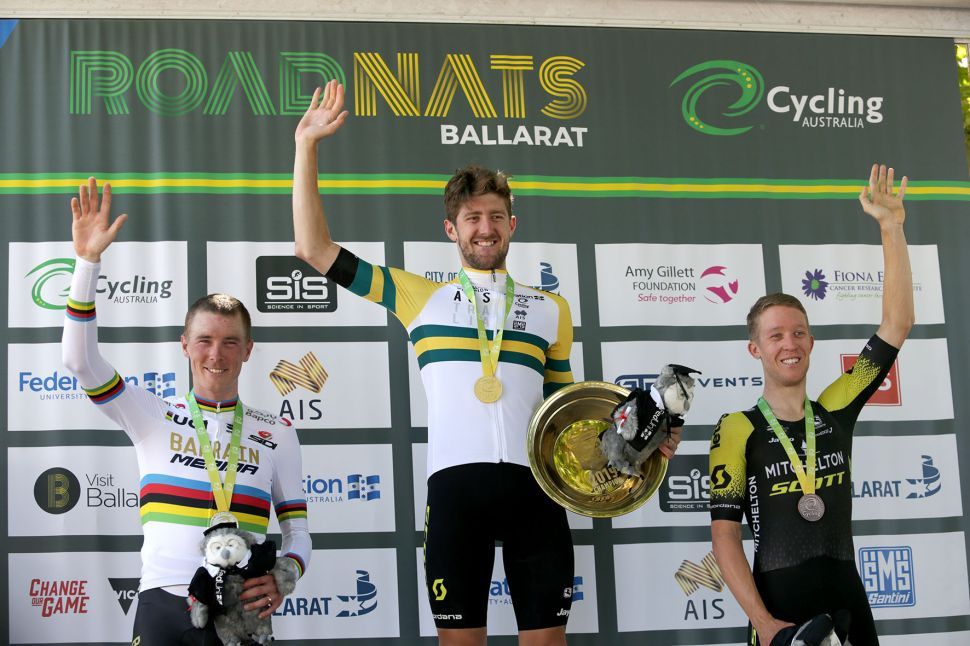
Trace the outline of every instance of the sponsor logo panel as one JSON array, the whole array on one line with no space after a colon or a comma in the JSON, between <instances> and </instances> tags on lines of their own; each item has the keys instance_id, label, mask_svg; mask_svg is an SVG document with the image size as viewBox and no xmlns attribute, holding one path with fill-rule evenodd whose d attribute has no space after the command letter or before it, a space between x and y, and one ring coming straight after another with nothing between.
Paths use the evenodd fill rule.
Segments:
<instances>
[{"instance_id":1,"label":"sponsor logo panel","mask_svg":"<svg viewBox=\"0 0 970 646\"><path fill-rule=\"evenodd\" d=\"M681 441L675 460L669 462L667 472L656 494L638 510L612 519L612 527L619 528L677 526L707 526L710 522L709 502L710 490L709 463L709 441Z\"/></svg>"},{"instance_id":2,"label":"sponsor logo panel","mask_svg":"<svg viewBox=\"0 0 970 646\"><path fill-rule=\"evenodd\" d=\"M922 646L960 646L964 644L970 643L970 631L961 631L959 632L950 632L919 634L893 635L879 635L879 641L882 646L908 646L912 644L919 644Z\"/></svg>"},{"instance_id":3,"label":"sponsor logo panel","mask_svg":"<svg viewBox=\"0 0 970 646\"><path fill-rule=\"evenodd\" d=\"M598 601L593 546L576 545L574 549L575 571L572 589L564 590L564 595L572 595L572 601L566 633L598 633L597 605ZM504 566L501 547L496 547L492 575L488 591L487 631L489 635L515 635L518 631ZM436 632L430 606L424 571L422 549L417 549L417 582L419 601L419 623L420 635L424 637L436 636ZM434 590L440 590L443 585L447 589L447 580L433 582Z\"/></svg>"},{"instance_id":4,"label":"sponsor logo panel","mask_svg":"<svg viewBox=\"0 0 970 646\"><path fill-rule=\"evenodd\" d=\"M138 514L139 498L139 480L136 456L133 447L106 447L75 446L71 447L8 448L8 489L10 500L22 502L8 507L8 531L11 536L45 536L62 534L68 527L71 534L84 535L108 534L113 535L137 535L142 532Z\"/></svg>"},{"instance_id":5,"label":"sponsor logo panel","mask_svg":"<svg viewBox=\"0 0 970 646\"><path fill-rule=\"evenodd\" d=\"M307 500L310 532L378 532L395 530L393 465L390 445L305 445L301 448L303 468L301 481ZM275 515L271 521L270 533L279 532Z\"/></svg>"},{"instance_id":6,"label":"sponsor logo panel","mask_svg":"<svg viewBox=\"0 0 970 646\"><path fill-rule=\"evenodd\" d=\"M427 496L427 443L414 443L412 448L413 482L415 530L423 533ZM567 519L571 529L592 529L593 525L591 518L577 514L567 510Z\"/></svg>"},{"instance_id":7,"label":"sponsor logo panel","mask_svg":"<svg viewBox=\"0 0 970 646\"><path fill-rule=\"evenodd\" d=\"M398 605L396 553L394 549L347 549L343 550L313 550L311 566L297 584L293 593L286 598L273 617L274 636L280 640L313 640L325 635L331 638L396 638L400 635Z\"/></svg>"},{"instance_id":8,"label":"sponsor logo panel","mask_svg":"<svg viewBox=\"0 0 970 646\"><path fill-rule=\"evenodd\" d=\"M762 365L750 356L744 340L708 342L605 342L601 344L604 379L628 388L647 387L652 384L662 366L668 363L676 363L693 367L701 371L695 386L695 399L685 419L687 425L714 425L723 413L749 407L756 402L763 389Z\"/></svg>"},{"instance_id":9,"label":"sponsor logo panel","mask_svg":"<svg viewBox=\"0 0 970 646\"><path fill-rule=\"evenodd\" d=\"M857 566L876 620L965 615L970 611L970 592L968 588L965 537L963 532L878 536L856 536L855 541Z\"/></svg>"},{"instance_id":10,"label":"sponsor logo panel","mask_svg":"<svg viewBox=\"0 0 970 646\"><path fill-rule=\"evenodd\" d=\"M50 344L9 344L8 349L8 430L26 431L33 430L116 429L115 423L108 419L89 399L74 376L63 365L60 343ZM189 384L189 368L178 343L101 343L99 347L102 354L126 382L126 387L138 387L145 388L163 397L184 393Z\"/></svg>"},{"instance_id":11,"label":"sponsor logo panel","mask_svg":"<svg viewBox=\"0 0 970 646\"><path fill-rule=\"evenodd\" d=\"M137 585L141 564L138 552L75 552L71 553L13 554L8 555L9 640L11 644L128 642L131 638L131 627L137 604Z\"/></svg>"},{"instance_id":12,"label":"sponsor logo panel","mask_svg":"<svg viewBox=\"0 0 970 646\"><path fill-rule=\"evenodd\" d=\"M411 424L413 428L427 427L428 423L427 408L427 396L414 350L413 344L408 343L409 393ZM582 342L574 342L571 349L570 358L570 366L575 382L584 381L584 375Z\"/></svg>"},{"instance_id":13,"label":"sponsor logo panel","mask_svg":"<svg viewBox=\"0 0 970 646\"><path fill-rule=\"evenodd\" d=\"M807 80L805 76L789 75L766 79L750 61L726 58L697 62L683 70L669 83L675 96L681 92L681 114L686 125L699 133L714 136L740 136L757 126L785 131L789 127L835 129L876 127L884 121L884 97L861 92L853 79L842 83L832 80L820 83ZM754 110L763 104L767 106L768 112Z\"/></svg>"},{"instance_id":14,"label":"sponsor logo panel","mask_svg":"<svg viewBox=\"0 0 970 646\"><path fill-rule=\"evenodd\" d=\"M106 249L97 286L96 305L99 325L107 327L145 326L182 326L187 305L186 242L159 242L116 242ZM18 243L10 242L9 250L8 323L10 327L63 327L66 305L75 264L75 256L71 242Z\"/></svg>"},{"instance_id":15,"label":"sponsor logo panel","mask_svg":"<svg viewBox=\"0 0 970 646\"><path fill-rule=\"evenodd\" d=\"M258 343L240 376L240 392L244 394L246 404L271 412L289 420L298 428L385 428L390 427L388 354L386 342L307 343L269 343Z\"/></svg>"},{"instance_id":16,"label":"sponsor logo panel","mask_svg":"<svg viewBox=\"0 0 970 646\"><path fill-rule=\"evenodd\" d=\"M647 325L737 325L743 322L751 303L766 292L761 245L672 245L625 243L621 244L598 244L595 248L600 324L606 326Z\"/></svg>"},{"instance_id":17,"label":"sponsor logo panel","mask_svg":"<svg viewBox=\"0 0 970 646\"><path fill-rule=\"evenodd\" d=\"M811 325L866 323L878 325L881 320L883 260L881 245L779 245L779 252L782 277L782 291L798 296L805 306ZM910 245L909 252L913 273L916 320L921 324L941 324L945 322L938 252L937 245Z\"/></svg>"},{"instance_id":18,"label":"sponsor logo panel","mask_svg":"<svg viewBox=\"0 0 970 646\"><path fill-rule=\"evenodd\" d=\"M239 298L248 306L255 326L386 326L387 316L384 308L363 299L338 286L301 260L293 256L293 242L208 242L207 247L207 283L209 292L226 292ZM340 243L366 262L380 264L384 263L384 247L382 242L360 243ZM227 271L228 266L239 270Z\"/></svg>"},{"instance_id":19,"label":"sponsor logo panel","mask_svg":"<svg viewBox=\"0 0 970 646\"><path fill-rule=\"evenodd\" d=\"M728 589L714 559L709 542L699 543L659 543L616 545L614 549L618 628L620 632L706 628L725 628L745 626L748 620ZM644 572L652 572L654 585L653 602L646 608L642 604ZM746 540L743 547L750 562L753 554L753 544Z\"/></svg>"},{"instance_id":20,"label":"sponsor logo panel","mask_svg":"<svg viewBox=\"0 0 970 646\"><path fill-rule=\"evenodd\" d=\"M891 377L881 385L874 398L864 408L859 419L863 421L886 421L944 419L953 419L953 409L947 343L947 339L909 339L901 350L896 361L895 381ZM843 371L843 354L851 360L861 352L868 340L844 340L816 341L811 360L812 366L808 376L808 391L814 399ZM922 376L932 374L937 378L929 380Z\"/></svg>"},{"instance_id":21,"label":"sponsor logo panel","mask_svg":"<svg viewBox=\"0 0 970 646\"><path fill-rule=\"evenodd\" d=\"M508 274L518 283L558 294L569 303L574 326L581 326L580 309L581 311L576 244L569 244L511 242L507 262ZM457 278L460 266L456 243L449 242L425 242L411 241L404 243L405 269L436 282L447 282Z\"/></svg>"},{"instance_id":22,"label":"sponsor logo panel","mask_svg":"<svg viewBox=\"0 0 970 646\"><path fill-rule=\"evenodd\" d=\"M962 497L955 435L936 436L880 437L856 437L854 441L852 467L853 520L861 520L911 518L952 517L962 516Z\"/></svg>"}]
</instances>

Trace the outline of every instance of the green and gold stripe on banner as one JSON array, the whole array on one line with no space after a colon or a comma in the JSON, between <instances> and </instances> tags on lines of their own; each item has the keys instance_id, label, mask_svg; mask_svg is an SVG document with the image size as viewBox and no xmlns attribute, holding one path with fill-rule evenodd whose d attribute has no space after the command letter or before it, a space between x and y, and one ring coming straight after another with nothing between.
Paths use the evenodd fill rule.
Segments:
<instances>
[{"instance_id":1,"label":"green and gold stripe on banner","mask_svg":"<svg viewBox=\"0 0 970 646\"><path fill-rule=\"evenodd\" d=\"M515 194L558 197L613 198L620 197L702 199L706 198L783 199L856 199L863 184L858 180L805 179L701 178L589 177L530 176L515 176L511 183ZM121 174L98 174L99 181L111 183L115 193L142 194L171 193L229 194L290 194L292 185L290 173L247 174L225 173L125 173ZM449 177L435 174L322 174L318 180L323 193L369 195L400 194L440 195ZM0 173L0 194L73 194L88 176L74 173ZM970 181L910 181L906 194L907 200L970 201Z\"/></svg>"}]
</instances>

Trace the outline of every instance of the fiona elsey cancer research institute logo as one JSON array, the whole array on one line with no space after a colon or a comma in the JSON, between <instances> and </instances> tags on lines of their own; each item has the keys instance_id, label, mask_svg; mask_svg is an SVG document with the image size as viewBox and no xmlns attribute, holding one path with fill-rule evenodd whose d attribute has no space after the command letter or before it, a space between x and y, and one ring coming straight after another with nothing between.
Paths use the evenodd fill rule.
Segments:
<instances>
[{"instance_id":1,"label":"fiona elsey cancer research institute logo","mask_svg":"<svg viewBox=\"0 0 970 646\"><path fill-rule=\"evenodd\" d=\"M764 77L755 67L745 62L728 59L717 59L698 63L685 69L670 84L671 88L691 80L681 100L681 113L686 124L696 131L707 135L722 136L734 136L746 133L756 126L756 120L749 114L764 101L772 113L791 117L791 121L803 128L861 128L882 123L884 97L856 94L841 87L810 85L800 79L789 84L784 81L767 89Z\"/></svg>"}]
</instances>

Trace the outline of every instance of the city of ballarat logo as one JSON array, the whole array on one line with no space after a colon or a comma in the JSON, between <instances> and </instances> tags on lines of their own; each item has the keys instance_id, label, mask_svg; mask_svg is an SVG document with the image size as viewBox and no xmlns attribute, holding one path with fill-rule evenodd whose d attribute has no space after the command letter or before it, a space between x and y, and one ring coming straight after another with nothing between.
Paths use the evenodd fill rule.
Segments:
<instances>
[{"instance_id":1,"label":"city of ballarat logo","mask_svg":"<svg viewBox=\"0 0 970 646\"><path fill-rule=\"evenodd\" d=\"M118 601L125 615L127 615L132 604L138 593L139 582L139 578L110 578L109 576L108 581L115 593Z\"/></svg>"},{"instance_id":2,"label":"city of ballarat logo","mask_svg":"<svg viewBox=\"0 0 970 646\"><path fill-rule=\"evenodd\" d=\"M34 489L35 500L40 508L51 514L63 514L74 508L80 498L81 490L79 480L70 470L60 467L55 467L47 470L40 474L35 482Z\"/></svg>"},{"instance_id":3,"label":"city of ballarat logo","mask_svg":"<svg viewBox=\"0 0 970 646\"><path fill-rule=\"evenodd\" d=\"M319 616L356 617L371 613L376 609L378 604L377 597L378 593L377 586L371 581L369 572L365 570L356 570L356 593L344 595L302 596L298 594L294 594L287 596L283 603L276 612L274 616ZM301 587L306 590L306 585Z\"/></svg>"},{"instance_id":4,"label":"city of ballarat logo","mask_svg":"<svg viewBox=\"0 0 970 646\"><path fill-rule=\"evenodd\" d=\"M930 497L938 493L942 486L940 481L941 477L939 469L934 466L932 456L926 455L922 455L922 478L906 478L907 483L915 489L907 494L907 499L914 499Z\"/></svg>"},{"instance_id":5,"label":"city of ballarat logo","mask_svg":"<svg viewBox=\"0 0 970 646\"><path fill-rule=\"evenodd\" d=\"M259 256L256 260L256 299L258 311L271 313L286 312L334 312L337 308L337 290L332 282L301 259L290 256Z\"/></svg>"},{"instance_id":6,"label":"city of ballarat logo","mask_svg":"<svg viewBox=\"0 0 970 646\"><path fill-rule=\"evenodd\" d=\"M687 512L700 511L705 512L709 511L710 493L710 478L707 474L709 458L705 455L684 455L669 463L668 469L665 480L660 488L660 509L665 512Z\"/></svg>"},{"instance_id":7,"label":"city of ballarat logo","mask_svg":"<svg viewBox=\"0 0 970 646\"><path fill-rule=\"evenodd\" d=\"M916 602L915 597L914 567L912 549L908 546L860 548L858 562L861 575L870 606L874 608L915 606Z\"/></svg>"}]
</instances>

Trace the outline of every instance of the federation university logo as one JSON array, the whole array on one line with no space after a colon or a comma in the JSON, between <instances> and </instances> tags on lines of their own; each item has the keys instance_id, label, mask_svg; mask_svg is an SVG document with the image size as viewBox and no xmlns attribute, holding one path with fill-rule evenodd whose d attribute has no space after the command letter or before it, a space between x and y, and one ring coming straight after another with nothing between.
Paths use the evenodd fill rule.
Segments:
<instances>
[{"instance_id":1,"label":"federation university logo","mask_svg":"<svg viewBox=\"0 0 970 646\"><path fill-rule=\"evenodd\" d=\"M732 60L713 60L697 64L685 70L671 82L670 88L689 77L700 76L688 89L684 95L681 104L682 115L686 123L695 130L708 135L729 136L742 134L750 130L753 126L723 127L708 122L698 114L698 105L703 94L714 88L733 86L739 91L737 97L727 108L722 111L720 116L730 119L741 116L749 112L759 104L764 93L764 81L762 75L754 68L744 63Z\"/></svg>"},{"instance_id":2,"label":"federation university logo","mask_svg":"<svg viewBox=\"0 0 970 646\"><path fill-rule=\"evenodd\" d=\"M895 546L893 547L868 547L859 549L858 561L861 576L871 608L915 606L916 602L915 596L914 567L912 549L908 546Z\"/></svg>"},{"instance_id":3,"label":"federation university logo","mask_svg":"<svg viewBox=\"0 0 970 646\"><path fill-rule=\"evenodd\" d=\"M174 372L166 372L162 373L156 372L147 372L143 374L143 387L150 392L161 398L175 397L177 393L176 382L176 376Z\"/></svg>"}]
</instances>

